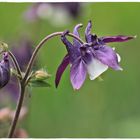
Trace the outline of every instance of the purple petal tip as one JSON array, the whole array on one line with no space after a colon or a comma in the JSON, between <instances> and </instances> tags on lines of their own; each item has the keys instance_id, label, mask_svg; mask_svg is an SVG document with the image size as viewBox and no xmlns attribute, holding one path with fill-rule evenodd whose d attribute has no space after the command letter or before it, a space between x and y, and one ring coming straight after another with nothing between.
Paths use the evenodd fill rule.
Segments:
<instances>
[{"instance_id":1,"label":"purple petal tip","mask_svg":"<svg viewBox=\"0 0 140 140\"><path fill-rule=\"evenodd\" d=\"M134 39L138 36L136 35L134 36L128 36L128 40L133 39Z\"/></svg>"},{"instance_id":2,"label":"purple petal tip","mask_svg":"<svg viewBox=\"0 0 140 140\"><path fill-rule=\"evenodd\" d=\"M102 37L101 40L105 43L118 42L125 42L132 39L136 38L136 36L127 36L119 35L117 36L110 36Z\"/></svg>"},{"instance_id":3,"label":"purple petal tip","mask_svg":"<svg viewBox=\"0 0 140 140\"><path fill-rule=\"evenodd\" d=\"M123 71L123 67L122 69L119 65L115 70L119 71Z\"/></svg>"},{"instance_id":4,"label":"purple petal tip","mask_svg":"<svg viewBox=\"0 0 140 140\"><path fill-rule=\"evenodd\" d=\"M82 27L84 25L81 23L77 25L80 27Z\"/></svg>"},{"instance_id":5,"label":"purple petal tip","mask_svg":"<svg viewBox=\"0 0 140 140\"><path fill-rule=\"evenodd\" d=\"M69 55L66 55L59 66L56 73L55 84L56 89L57 88L61 79L62 75L69 63Z\"/></svg>"}]
</instances>

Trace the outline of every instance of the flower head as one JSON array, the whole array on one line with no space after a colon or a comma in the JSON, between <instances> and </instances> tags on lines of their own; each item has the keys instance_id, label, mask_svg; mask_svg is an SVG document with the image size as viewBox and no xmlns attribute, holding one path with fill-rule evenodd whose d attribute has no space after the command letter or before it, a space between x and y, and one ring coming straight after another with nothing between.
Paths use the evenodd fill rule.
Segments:
<instances>
[{"instance_id":1,"label":"flower head","mask_svg":"<svg viewBox=\"0 0 140 140\"><path fill-rule=\"evenodd\" d=\"M127 36L123 36L121 35L117 36L113 36L101 37L99 38L95 35L91 33L91 29L92 25L90 20L85 30L85 35L86 43L82 44L77 40L73 38L73 44L67 40L66 35L69 32L64 32L64 33L61 37L62 42L64 43L68 52L68 53L64 58L58 69L56 74L56 78L55 82L57 87L61 78L62 74L68 65L69 63L70 65L70 78L72 85L74 89L79 89L85 81L86 75L88 73L91 80L93 80L99 76L109 68L107 67L109 67L115 70L122 70L122 69L119 65L120 57L112 48L106 45L106 43L115 42L123 42L134 38L135 37ZM73 32L76 36L80 37L78 30L78 29L83 25L80 24L76 25Z\"/></svg>"},{"instance_id":2,"label":"flower head","mask_svg":"<svg viewBox=\"0 0 140 140\"><path fill-rule=\"evenodd\" d=\"M9 81L10 79L10 67L9 63L8 54L6 51L4 54L3 52L3 57L1 62L0 63L0 88L4 87Z\"/></svg>"}]
</instances>

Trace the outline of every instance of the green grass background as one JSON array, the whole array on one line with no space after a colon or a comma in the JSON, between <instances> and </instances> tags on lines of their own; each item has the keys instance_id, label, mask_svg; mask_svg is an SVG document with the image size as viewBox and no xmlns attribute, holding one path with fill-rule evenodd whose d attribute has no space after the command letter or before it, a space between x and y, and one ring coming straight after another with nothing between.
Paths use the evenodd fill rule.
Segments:
<instances>
[{"instance_id":1,"label":"green grass background","mask_svg":"<svg viewBox=\"0 0 140 140\"><path fill-rule=\"evenodd\" d=\"M69 69L68 67L64 74L57 90L54 85L55 73L57 68L66 52L65 46L61 43L59 38L54 38L47 43L39 53L39 64L41 67L46 66L49 72L52 76L49 82L52 86L51 88L33 88L31 98L26 97L25 100L27 100L29 108L29 112L26 120L22 124L29 134L30 137L38 138L59 137L69 137L73 138L91 137L140 137L140 37L140 20L139 16L140 12L140 3L109 3L83 3L84 6L81 12L81 16L75 20L72 20L69 24L59 28L52 25L47 21L41 21L37 24L26 24L22 17L23 13L31 3L24 3L20 4L12 3L0 3L0 38L6 42L10 42L10 40L18 40L20 34L24 34L26 31L30 32L31 36L36 38L34 42L36 46L42 38L50 33L57 31L62 31L66 29L72 30L77 23L83 23L85 28L89 19L92 20L93 24L92 32L97 34L98 36L115 35L137 35L137 38L128 42L122 43L113 43L108 45L116 47L116 51L120 54L122 59L121 64L124 70L121 72L117 72L110 69L103 74L104 82L99 82L98 80L90 81L88 76L82 88L78 91L73 91L69 78ZM83 33L84 29L80 32Z\"/></svg>"}]
</instances>

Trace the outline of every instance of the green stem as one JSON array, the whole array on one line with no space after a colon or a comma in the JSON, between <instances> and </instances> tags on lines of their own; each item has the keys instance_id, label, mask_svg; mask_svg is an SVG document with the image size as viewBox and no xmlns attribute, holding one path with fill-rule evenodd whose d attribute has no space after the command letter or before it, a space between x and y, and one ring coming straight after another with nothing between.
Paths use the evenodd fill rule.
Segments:
<instances>
[{"instance_id":1,"label":"green stem","mask_svg":"<svg viewBox=\"0 0 140 140\"><path fill-rule=\"evenodd\" d=\"M29 62L26 70L25 75L22 79L22 76L21 71L17 61L16 60L16 59L13 54L9 51L9 55L10 55L17 69L18 74L21 75L20 86L20 94L17 105L16 110L16 112L14 118L12 122L8 136L8 138L12 138L14 134L17 123L20 113L21 108L23 103L24 98L24 94L28 79L29 78L30 78L29 74L32 68L34 61L39 50L43 45L46 42L51 38L56 36L61 35L64 33L62 32L55 32L57 33L53 33L44 38L36 47ZM84 43L80 38L75 35L71 33L68 33L68 35L78 40L83 44Z\"/></svg>"},{"instance_id":2,"label":"green stem","mask_svg":"<svg viewBox=\"0 0 140 140\"><path fill-rule=\"evenodd\" d=\"M24 93L25 87L22 85L25 85L21 83L22 77L22 75L21 70L17 61L15 57L11 51L8 51L8 52L10 56L17 71L18 75L17 77L19 82L20 88L20 92L19 96L20 94L18 101L16 109L16 112L13 120L8 134L8 138L12 138L15 130L16 126L19 116L22 105L24 98Z\"/></svg>"},{"instance_id":3,"label":"green stem","mask_svg":"<svg viewBox=\"0 0 140 140\"><path fill-rule=\"evenodd\" d=\"M20 113L24 98L24 94L25 88L22 84L21 82L20 84L20 94L17 105L15 115L13 120L8 134L8 138L12 138L14 134L17 123Z\"/></svg>"},{"instance_id":4,"label":"green stem","mask_svg":"<svg viewBox=\"0 0 140 140\"><path fill-rule=\"evenodd\" d=\"M8 51L9 54L14 64L18 74L22 79L22 75L21 70L17 61L15 57L11 51Z\"/></svg>"}]
</instances>

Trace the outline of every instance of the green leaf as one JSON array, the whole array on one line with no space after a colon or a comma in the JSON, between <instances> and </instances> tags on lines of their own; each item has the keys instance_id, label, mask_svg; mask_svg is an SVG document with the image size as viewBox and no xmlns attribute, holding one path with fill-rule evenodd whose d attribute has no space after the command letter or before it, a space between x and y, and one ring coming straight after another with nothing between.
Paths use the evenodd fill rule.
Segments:
<instances>
[{"instance_id":1,"label":"green leaf","mask_svg":"<svg viewBox=\"0 0 140 140\"><path fill-rule=\"evenodd\" d=\"M39 81L35 80L37 81L32 81L30 82L30 86L35 87L50 87L51 85L45 81L41 81L37 80Z\"/></svg>"}]
</instances>

